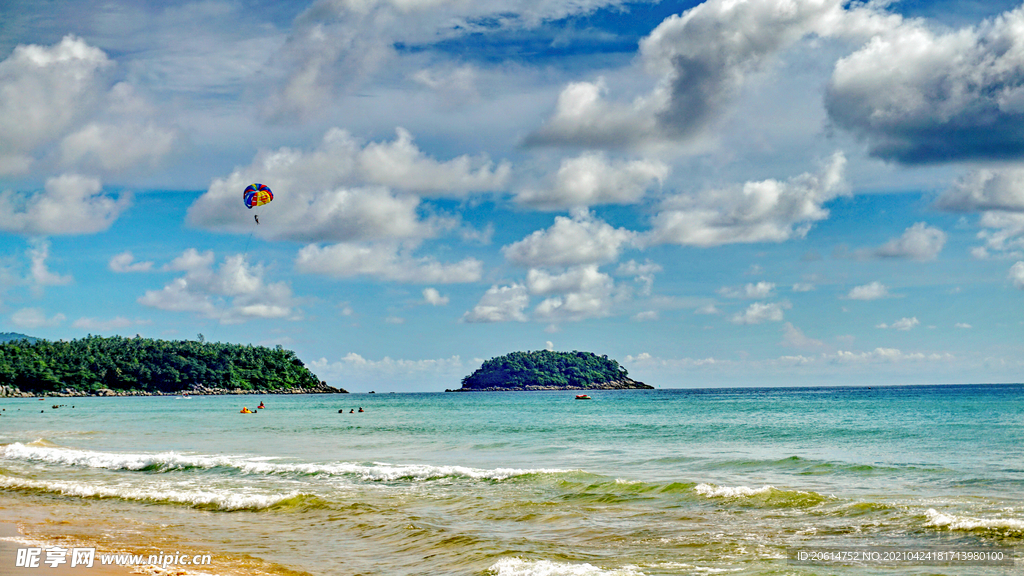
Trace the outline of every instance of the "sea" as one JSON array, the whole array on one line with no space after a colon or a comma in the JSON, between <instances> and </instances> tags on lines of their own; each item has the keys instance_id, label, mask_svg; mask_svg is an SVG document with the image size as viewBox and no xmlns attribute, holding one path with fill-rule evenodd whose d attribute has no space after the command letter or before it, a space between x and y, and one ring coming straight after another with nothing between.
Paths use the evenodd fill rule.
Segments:
<instances>
[{"instance_id":1,"label":"sea","mask_svg":"<svg viewBox=\"0 0 1024 576\"><path fill-rule=\"evenodd\" d=\"M24 542L96 547L99 551L211 557L210 565L177 567L173 574L581 576L738 575L903 575L1024 574L1024 384L999 385L628 390L589 392L590 400L577 400L572 391L305 395L0 399L0 520L19 524Z\"/></svg>"}]
</instances>

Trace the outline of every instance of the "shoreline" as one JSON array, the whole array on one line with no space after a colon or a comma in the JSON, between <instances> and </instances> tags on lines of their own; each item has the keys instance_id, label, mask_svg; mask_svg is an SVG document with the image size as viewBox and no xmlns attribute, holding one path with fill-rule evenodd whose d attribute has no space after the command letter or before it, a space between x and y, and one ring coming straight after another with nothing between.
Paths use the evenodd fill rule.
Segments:
<instances>
[{"instance_id":1,"label":"shoreline","mask_svg":"<svg viewBox=\"0 0 1024 576\"><path fill-rule=\"evenodd\" d=\"M316 388L296 388L276 390L249 390L238 388L233 389L215 388L208 388L181 390L173 392L101 389L92 391L84 391L68 389L57 392L31 393L22 391L16 388L0 387L0 398L14 399L19 398L65 398L88 397L150 397L209 396L293 394L348 394L348 390L323 385Z\"/></svg>"},{"instance_id":2,"label":"shoreline","mask_svg":"<svg viewBox=\"0 0 1024 576\"><path fill-rule=\"evenodd\" d=\"M97 558L91 567L81 566L71 567L69 562L53 567L46 563L45 548L62 545L51 541L42 542L22 533L22 523L14 519L4 510L0 515L0 576L30 574L42 574L52 576L73 576L85 574L92 576L126 576L137 572L126 566L102 565ZM20 567L16 565L18 549L41 547L43 551L38 567ZM149 572L156 575L161 572ZM173 574L173 572L164 572L164 574Z\"/></svg>"}]
</instances>

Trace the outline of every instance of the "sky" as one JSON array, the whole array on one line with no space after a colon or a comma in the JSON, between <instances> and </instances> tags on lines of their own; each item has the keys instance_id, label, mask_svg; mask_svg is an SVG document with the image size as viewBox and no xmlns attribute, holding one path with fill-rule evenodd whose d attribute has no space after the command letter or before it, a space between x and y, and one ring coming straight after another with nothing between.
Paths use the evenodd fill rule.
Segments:
<instances>
[{"instance_id":1,"label":"sky","mask_svg":"<svg viewBox=\"0 0 1024 576\"><path fill-rule=\"evenodd\" d=\"M518 350L585 350L617 359L634 378L659 388L930 384L1021 382L1024 363L1024 6L1012 2L772 0L626 2L614 0L314 0L100 1L10 0L0 5L0 330L65 341L93 334L248 343L292 349L320 379L353 392L430 392L453 388L488 358ZM251 182L270 186L274 202L248 210L241 197Z\"/></svg>"}]
</instances>

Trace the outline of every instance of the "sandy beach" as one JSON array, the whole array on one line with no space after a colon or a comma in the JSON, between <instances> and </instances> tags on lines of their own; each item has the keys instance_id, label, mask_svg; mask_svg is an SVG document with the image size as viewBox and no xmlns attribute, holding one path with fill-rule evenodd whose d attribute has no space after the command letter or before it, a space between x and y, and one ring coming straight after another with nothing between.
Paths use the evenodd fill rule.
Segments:
<instances>
[{"instance_id":1,"label":"sandy beach","mask_svg":"<svg viewBox=\"0 0 1024 576\"><path fill-rule=\"evenodd\" d=\"M45 563L45 552L38 567L33 568L16 566L18 548L28 548L35 544L34 540L27 538L21 534L16 523L8 521L0 521L0 576L17 575L76 576L124 576L133 573L131 569L125 567L101 565L97 558L92 567L80 566L70 567L70 557L66 563L55 567Z\"/></svg>"}]
</instances>

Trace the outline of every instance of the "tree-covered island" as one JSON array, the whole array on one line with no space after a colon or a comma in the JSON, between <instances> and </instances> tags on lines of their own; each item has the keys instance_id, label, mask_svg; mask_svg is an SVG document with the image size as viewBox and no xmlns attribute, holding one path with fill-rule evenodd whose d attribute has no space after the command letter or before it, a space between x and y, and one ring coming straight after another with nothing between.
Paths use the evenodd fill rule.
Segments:
<instances>
[{"instance_id":1,"label":"tree-covered island","mask_svg":"<svg viewBox=\"0 0 1024 576\"><path fill-rule=\"evenodd\" d=\"M78 396L213 394L280 393L345 393L344 389L334 388L319 380L294 353L279 346L272 349L260 346L205 342L201 335L197 341L167 341L144 338L90 336L72 341L14 340L0 343L0 397L51 395Z\"/></svg>"},{"instance_id":2,"label":"tree-covered island","mask_svg":"<svg viewBox=\"0 0 1024 576\"><path fill-rule=\"evenodd\" d=\"M462 380L462 387L454 392L474 391L583 390L618 389L653 389L653 387L628 378L626 369L614 360L588 352L557 352L545 351L515 352L485 361L481 367Z\"/></svg>"}]
</instances>

